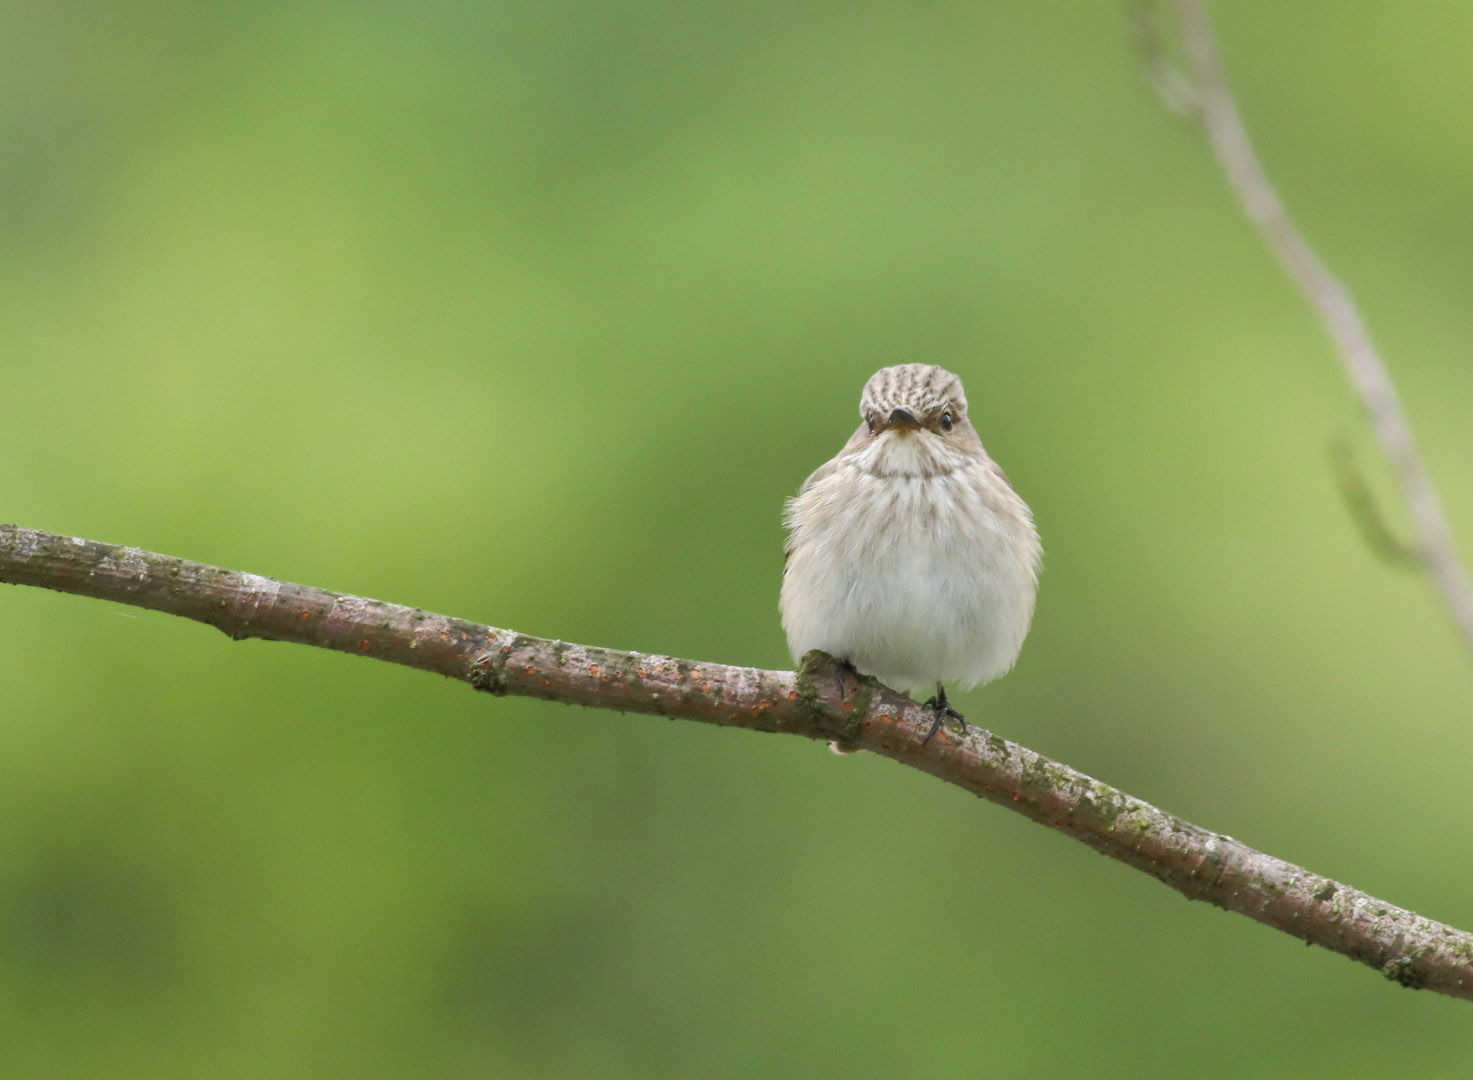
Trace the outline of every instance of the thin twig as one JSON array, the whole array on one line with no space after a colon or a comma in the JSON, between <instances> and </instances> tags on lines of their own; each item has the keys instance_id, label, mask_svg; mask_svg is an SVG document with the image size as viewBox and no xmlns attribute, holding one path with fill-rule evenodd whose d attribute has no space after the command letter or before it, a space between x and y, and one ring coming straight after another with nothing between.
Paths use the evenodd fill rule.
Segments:
<instances>
[{"instance_id":1,"label":"thin twig","mask_svg":"<svg viewBox=\"0 0 1473 1080\"><path fill-rule=\"evenodd\" d=\"M1440 924L1185 821L986 730L945 731L927 743L932 711L815 651L798 672L752 669L547 640L407 607L91 541L0 524L0 582L36 586L149 608L205 622L233 637L295 642L344 651L454 677L495 695L514 694L623 712L638 712L760 731L788 733L863 749L916 768L1062 832L1175 888L1191 899L1205 900L1371 966L1402 985L1473 1000L1473 934Z\"/></svg>"},{"instance_id":2,"label":"thin twig","mask_svg":"<svg viewBox=\"0 0 1473 1080\"><path fill-rule=\"evenodd\" d=\"M1387 563L1403 568L1424 569L1421 551L1399 539L1387 521L1356 459L1350 438L1342 433L1332 438L1329 444L1330 462L1348 513L1358 528L1368 548Z\"/></svg>"},{"instance_id":3,"label":"thin twig","mask_svg":"<svg viewBox=\"0 0 1473 1080\"><path fill-rule=\"evenodd\" d=\"M1147 54L1147 76L1171 109L1194 111L1225 174L1247 217L1319 316L1341 358L1353 388L1362 403L1406 503L1416 538L1415 552L1437 588L1467 646L1473 652L1473 592L1434 487L1416 449L1393 382L1348 291L1327 270L1293 224L1257 158L1224 75L1203 0L1173 0L1188 72L1183 76L1166 61L1148 5L1136 8L1137 30Z\"/></svg>"}]
</instances>

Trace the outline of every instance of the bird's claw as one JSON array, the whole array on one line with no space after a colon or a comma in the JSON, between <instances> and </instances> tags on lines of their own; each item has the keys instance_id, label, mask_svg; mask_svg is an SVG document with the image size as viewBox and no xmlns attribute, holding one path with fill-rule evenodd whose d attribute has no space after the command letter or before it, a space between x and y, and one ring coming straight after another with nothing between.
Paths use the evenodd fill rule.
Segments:
<instances>
[{"instance_id":1,"label":"bird's claw","mask_svg":"<svg viewBox=\"0 0 1473 1080\"><path fill-rule=\"evenodd\" d=\"M965 716L953 708L950 704L945 693L944 686L938 684L937 694L924 702L923 706L931 709L933 713L933 723L927 735L923 740L923 745L928 744L941 728L945 720L949 718L959 721L963 732L966 730Z\"/></svg>"}]
</instances>

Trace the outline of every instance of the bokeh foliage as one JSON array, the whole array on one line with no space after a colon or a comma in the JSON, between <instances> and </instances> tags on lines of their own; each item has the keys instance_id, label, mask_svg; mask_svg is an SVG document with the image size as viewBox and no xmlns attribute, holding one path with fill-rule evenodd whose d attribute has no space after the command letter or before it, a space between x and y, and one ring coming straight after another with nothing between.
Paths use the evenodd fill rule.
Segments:
<instances>
[{"instance_id":1,"label":"bokeh foliage","mask_svg":"<svg viewBox=\"0 0 1473 1080\"><path fill-rule=\"evenodd\" d=\"M1339 506L1325 454L1331 436L1349 430L1378 491L1386 480L1323 335L1238 216L1202 143L1138 84L1119 6L1012 3L308 3L12 5L0 49L0 518L408 603L549 636L769 667L788 662L776 614L781 500L850 433L862 380L888 362L939 361L964 376L982 437L1035 509L1049 554L1036 626L1016 673L959 701L973 719L1203 824L1452 924L1473 926L1466 822L1473 816L1473 670L1425 581L1375 562ZM913 772L792 741L481 696L422 675L33 590L0 591L0 1073L16 1076L734 1076L1060 1074L1101 1076L1467 1075L1467 1004L1399 990L1345 961L1213 910ZM1473 10L1460 4L1250 2L1216 11L1229 75L1288 206L1359 299L1392 365L1464 550L1473 553L1472 366L1473 215L1466 54Z\"/></svg>"}]
</instances>

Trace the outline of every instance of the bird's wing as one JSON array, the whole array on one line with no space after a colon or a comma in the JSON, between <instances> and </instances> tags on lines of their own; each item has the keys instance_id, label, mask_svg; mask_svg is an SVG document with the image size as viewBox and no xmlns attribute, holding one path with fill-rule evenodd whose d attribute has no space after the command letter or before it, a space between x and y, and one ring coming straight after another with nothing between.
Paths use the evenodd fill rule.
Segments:
<instances>
[{"instance_id":1,"label":"bird's wing","mask_svg":"<svg viewBox=\"0 0 1473 1080\"><path fill-rule=\"evenodd\" d=\"M861 424L854 434L837 455L817 468L805 481L798 492L800 496L808 491L811 487L825 479L838 469L841 461L852 452L857 450L869 433L865 425Z\"/></svg>"},{"instance_id":2,"label":"bird's wing","mask_svg":"<svg viewBox=\"0 0 1473 1080\"><path fill-rule=\"evenodd\" d=\"M869 433L866 425L861 424L855 433L837 455L813 471L800 487L798 497L802 496L811 488L837 471L842 460L850 453L857 450ZM785 553L784 564L784 574L791 557L792 550L789 546Z\"/></svg>"},{"instance_id":3,"label":"bird's wing","mask_svg":"<svg viewBox=\"0 0 1473 1080\"><path fill-rule=\"evenodd\" d=\"M799 490L799 496L805 494L815 485L834 473L838 467L838 457L826 462L811 473L801 486Z\"/></svg>"}]
</instances>

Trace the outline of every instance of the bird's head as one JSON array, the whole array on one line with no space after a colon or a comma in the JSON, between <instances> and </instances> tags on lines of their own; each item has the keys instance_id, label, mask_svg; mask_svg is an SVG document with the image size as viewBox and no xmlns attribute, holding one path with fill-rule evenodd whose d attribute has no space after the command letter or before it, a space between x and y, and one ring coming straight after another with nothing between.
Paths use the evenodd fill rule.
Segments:
<instances>
[{"instance_id":1,"label":"bird's head","mask_svg":"<svg viewBox=\"0 0 1473 1080\"><path fill-rule=\"evenodd\" d=\"M967 401L959 377L935 365L907 364L883 368L870 378L862 391L860 411L868 438L856 440L870 445L863 452L877 472L923 474L950 471L982 451L980 440L967 419Z\"/></svg>"}]
</instances>

